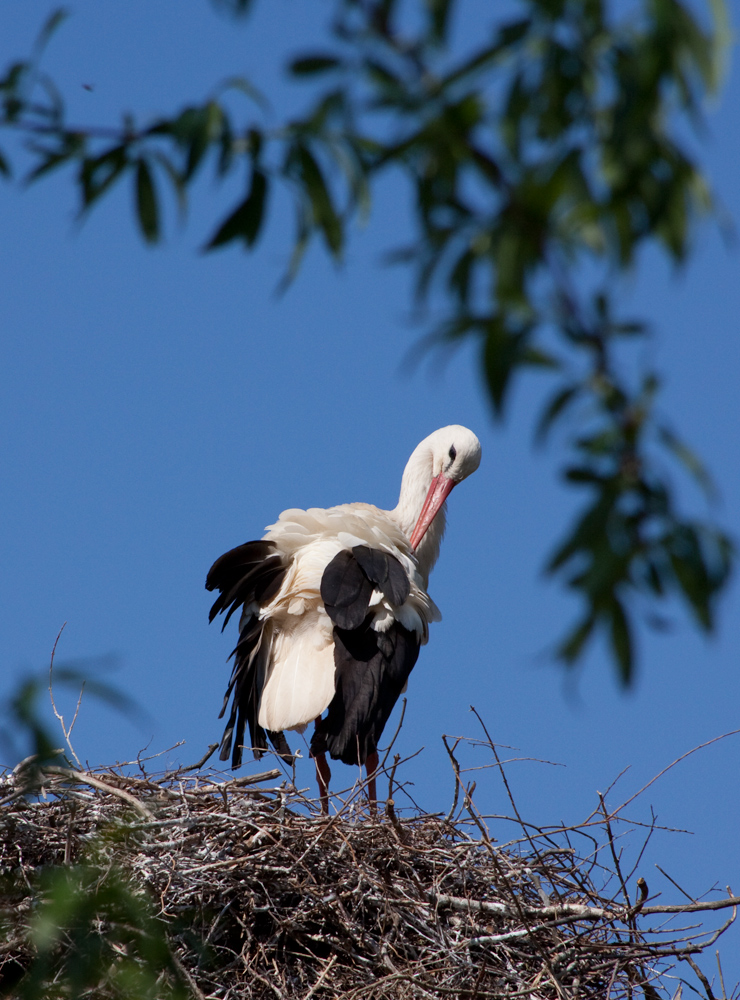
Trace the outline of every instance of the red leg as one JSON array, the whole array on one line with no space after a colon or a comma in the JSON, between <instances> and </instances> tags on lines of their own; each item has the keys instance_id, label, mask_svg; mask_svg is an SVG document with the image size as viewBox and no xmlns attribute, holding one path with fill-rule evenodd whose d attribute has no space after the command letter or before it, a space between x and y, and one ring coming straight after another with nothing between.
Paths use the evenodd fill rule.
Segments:
<instances>
[{"instance_id":1,"label":"red leg","mask_svg":"<svg viewBox=\"0 0 740 1000\"><path fill-rule=\"evenodd\" d=\"M319 789L322 813L328 816L328 792L331 773L326 757L324 753L314 755L316 770L317 781Z\"/></svg>"},{"instance_id":2,"label":"red leg","mask_svg":"<svg viewBox=\"0 0 740 1000\"><path fill-rule=\"evenodd\" d=\"M378 768L379 758L377 750L368 754L365 764L368 782L368 794L369 806L371 814L375 816L377 807L376 790L376 775Z\"/></svg>"}]
</instances>

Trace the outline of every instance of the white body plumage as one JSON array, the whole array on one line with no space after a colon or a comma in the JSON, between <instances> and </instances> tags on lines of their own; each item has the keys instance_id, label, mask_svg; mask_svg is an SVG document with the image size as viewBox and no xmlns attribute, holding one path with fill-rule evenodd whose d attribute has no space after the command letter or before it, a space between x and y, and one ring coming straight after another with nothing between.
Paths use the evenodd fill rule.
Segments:
<instances>
[{"instance_id":1,"label":"white body plumage","mask_svg":"<svg viewBox=\"0 0 740 1000\"><path fill-rule=\"evenodd\" d=\"M282 585L272 602L260 608L245 607L243 618L256 613L267 625L271 646L270 664L259 705L258 723L268 730L305 729L306 725L324 712L335 694L334 624L325 610L320 591L324 570L340 551L362 545L381 550L395 557L402 564L410 583L409 596L401 606L392 605L380 590L374 589L371 596L372 628L379 632L386 631L396 621L417 635L421 645L428 641L428 623L441 620L440 612L427 592L417 560L407 537L397 524L392 513L364 503L351 503L328 508L292 509L283 512L276 523L268 527L263 540L274 542L290 563Z\"/></svg>"},{"instance_id":2,"label":"white body plumage","mask_svg":"<svg viewBox=\"0 0 740 1000\"><path fill-rule=\"evenodd\" d=\"M427 641L429 624L441 617L427 590L428 576L438 556L445 525L445 500L452 488L478 468L481 451L477 437L466 428L454 424L434 432L416 447L405 468L397 507L388 511L362 502L323 509L285 510L260 540L243 544L218 559L210 569L205 587L221 592L211 610L211 619L226 611L224 626L235 611L242 610L234 667L221 714L233 693L231 712L221 745L221 759L227 758L233 746L232 765L239 766L247 724L252 748L258 757L267 749L267 738L285 759L293 758L283 731L304 729L309 722L317 720L310 748L318 767L326 753L349 764L377 757L377 741L415 663L420 646Z\"/></svg>"}]
</instances>

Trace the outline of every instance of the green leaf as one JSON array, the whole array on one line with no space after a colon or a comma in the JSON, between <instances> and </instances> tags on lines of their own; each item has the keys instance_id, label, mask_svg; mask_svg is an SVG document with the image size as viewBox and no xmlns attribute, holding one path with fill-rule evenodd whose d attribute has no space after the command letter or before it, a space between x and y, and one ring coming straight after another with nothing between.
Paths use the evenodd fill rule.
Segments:
<instances>
[{"instance_id":1,"label":"green leaf","mask_svg":"<svg viewBox=\"0 0 740 1000\"><path fill-rule=\"evenodd\" d=\"M380 88L388 95L394 95L398 97L402 97L405 90L402 79L385 65L376 59L365 59L365 67L371 82Z\"/></svg>"},{"instance_id":2,"label":"green leaf","mask_svg":"<svg viewBox=\"0 0 740 1000\"><path fill-rule=\"evenodd\" d=\"M219 142L218 172L220 177L224 177L230 170L235 158L235 140L230 121L227 116L224 116Z\"/></svg>"},{"instance_id":3,"label":"green leaf","mask_svg":"<svg viewBox=\"0 0 740 1000\"><path fill-rule=\"evenodd\" d=\"M131 165L127 157L127 145L118 145L95 158L87 157L83 160L80 168L79 177L83 200L83 210L89 208L120 176Z\"/></svg>"},{"instance_id":4,"label":"green leaf","mask_svg":"<svg viewBox=\"0 0 740 1000\"><path fill-rule=\"evenodd\" d=\"M665 588L660 568L663 560L658 561L650 556L646 556L644 560L640 560L639 567L643 572L645 583L656 595L661 596L665 593Z\"/></svg>"},{"instance_id":5,"label":"green leaf","mask_svg":"<svg viewBox=\"0 0 740 1000\"><path fill-rule=\"evenodd\" d=\"M171 136L182 147L186 150L186 160L182 178L188 182L195 174L212 143L221 147L221 155L223 160L223 132L230 132L228 117L225 112L215 100L211 100L201 106L186 107L179 115L172 119L158 121L146 131L147 135L160 135Z\"/></svg>"},{"instance_id":6,"label":"green leaf","mask_svg":"<svg viewBox=\"0 0 740 1000\"><path fill-rule=\"evenodd\" d=\"M658 428L658 434L661 441L683 465L695 480L699 484L710 499L716 499L717 494L715 486L704 464L692 450L683 442L667 426L663 425Z\"/></svg>"},{"instance_id":7,"label":"green leaf","mask_svg":"<svg viewBox=\"0 0 740 1000\"><path fill-rule=\"evenodd\" d=\"M507 55L507 49L514 49L519 41L524 38L530 29L532 22L528 19L506 25L499 33L493 45L487 46L459 65L441 80L437 88L439 92L447 91L451 86L468 77L481 73L487 69L497 60Z\"/></svg>"},{"instance_id":8,"label":"green leaf","mask_svg":"<svg viewBox=\"0 0 740 1000\"><path fill-rule=\"evenodd\" d=\"M711 58L711 71L709 77L709 85L712 90L716 90L725 77L727 72L729 54L734 40L734 36L727 6L725 0L709 0L712 15L714 31L711 40L712 49Z\"/></svg>"},{"instance_id":9,"label":"green leaf","mask_svg":"<svg viewBox=\"0 0 740 1000\"><path fill-rule=\"evenodd\" d=\"M564 410L574 401L583 390L581 385L572 385L564 388L554 394L540 416L535 433L535 441L543 444L553 424Z\"/></svg>"},{"instance_id":10,"label":"green leaf","mask_svg":"<svg viewBox=\"0 0 740 1000\"><path fill-rule=\"evenodd\" d=\"M211 108L207 106L196 113L193 113L187 133L188 149L187 161L184 176L184 180L190 180L195 174L207 150L211 139L213 122Z\"/></svg>"},{"instance_id":11,"label":"green leaf","mask_svg":"<svg viewBox=\"0 0 740 1000\"><path fill-rule=\"evenodd\" d=\"M35 45L37 58L46 46L53 35L60 26L69 16L69 12L64 8L57 8L49 15L37 37Z\"/></svg>"},{"instance_id":12,"label":"green leaf","mask_svg":"<svg viewBox=\"0 0 740 1000\"><path fill-rule=\"evenodd\" d=\"M611 621L610 635L611 643L619 669L620 679L625 686L629 685L632 679L634 661L632 637L628 620L622 603L615 597L611 603L609 609Z\"/></svg>"},{"instance_id":13,"label":"green leaf","mask_svg":"<svg viewBox=\"0 0 740 1000\"><path fill-rule=\"evenodd\" d=\"M242 239L247 247L253 246L257 239L261 230L268 187L266 175L261 171L254 168L252 175L250 190L247 196L221 225L204 249L209 250L222 246L236 239Z\"/></svg>"},{"instance_id":14,"label":"green leaf","mask_svg":"<svg viewBox=\"0 0 740 1000\"><path fill-rule=\"evenodd\" d=\"M453 0L426 0L430 21L429 35L432 42L437 45L442 44L446 41L447 37L449 21L452 12Z\"/></svg>"},{"instance_id":15,"label":"green leaf","mask_svg":"<svg viewBox=\"0 0 740 1000\"><path fill-rule=\"evenodd\" d=\"M565 479L570 482L575 483L593 485L603 485L604 481L604 477L597 474L590 469L581 467L569 467L563 474Z\"/></svg>"},{"instance_id":16,"label":"green leaf","mask_svg":"<svg viewBox=\"0 0 740 1000\"><path fill-rule=\"evenodd\" d=\"M341 255L343 240L343 228L341 220L333 205L331 196L322 172L317 161L304 143L297 142L289 155L288 168L299 181L312 208L313 220L323 233L327 246L336 259Z\"/></svg>"},{"instance_id":17,"label":"green leaf","mask_svg":"<svg viewBox=\"0 0 740 1000\"><path fill-rule=\"evenodd\" d=\"M628 336L644 336L647 331L647 324L643 322L626 322L622 323L611 323L608 330L615 335Z\"/></svg>"},{"instance_id":18,"label":"green leaf","mask_svg":"<svg viewBox=\"0 0 740 1000\"><path fill-rule=\"evenodd\" d=\"M223 7L236 17L242 17L248 14L252 6L253 0L214 0L214 3Z\"/></svg>"},{"instance_id":19,"label":"green leaf","mask_svg":"<svg viewBox=\"0 0 740 1000\"><path fill-rule=\"evenodd\" d=\"M42 160L25 178L26 183L31 183L60 166L68 162L75 157L78 149L70 145L65 148L54 150L46 150L39 147L35 151L37 154L42 156Z\"/></svg>"},{"instance_id":20,"label":"green leaf","mask_svg":"<svg viewBox=\"0 0 740 1000\"><path fill-rule=\"evenodd\" d=\"M263 93L246 78L242 76L234 76L226 79L221 86L221 91L232 90L240 92L246 96L256 104L264 111L269 111L271 107L269 102Z\"/></svg>"},{"instance_id":21,"label":"green leaf","mask_svg":"<svg viewBox=\"0 0 740 1000\"><path fill-rule=\"evenodd\" d=\"M291 258L285 273L278 284L277 295L283 294L295 278L299 270L311 237L311 222L307 208L303 202L297 202L296 207L296 236Z\"/></svg>"},{"instance_id":22,"label":"green leaf","mask_svg":"<svg viewBox=\"0 0 740 1000\"><path fill-rule=\"evenodd\" d=\"M543 368L549 369L554 371L561 368L561 362L552 354L537 347L533 347L525 346L521 352L521 363L530 367Z\"/></svg>"},{"instance_id":23,"label":"green leaf","mask_svg":"<svg viewBox=\"0 0 740 1000\"><path fill-rule=\"evenodd\" d=\"M580 550L592 549L597 540L605 536L608 518L614 506L616 495L607 483L601 483L601 492L594 504L587 508L577 521L566 541L557 549L545 567L545 571L549 574L553 573L564 565Z\"/></svg>"},{"instance_id":24,"label":"green leaf","mask_svg":"<svg viewBox=\"0 0 740 1000\"><path fill-rule=\"evenodd\" d=\"M571 665L575 662L581 653L584 645L592 633L596 622L595 616L590 614L572 629L558 648L556 653L557 657L565 661L566 664Z\"/></svg>"},{"instance_id":25,"label":"green leaf","mask_svg":"<svg viewBox=\"0 0 740 1000\"><path fill-rule=\"evenodd\" d=\"M500 316L492 319L485 325L486 333L483 352L483 366L487 387L494 406L495 415L502 419L507 394L513 373L524 363L523 352L525 345L526 331L514 333L507 330Z\"/></svg>"},{"instance_id":26,"label":"green leaf","mask_svg":"<svg viewBox=\"0 0 740 1000\"><path fill-rule=\"evenodd\" d=\"M712 626L709 604L710 591L696 534L689 526L681 525L674 534L670 555L672 568L679 585L702 627L709 632Z\"/></svg>"},{"instance_id":27,"label":"green leaf","mask_svg":"<svg viewBox=\"0 0 740 1000\"><path fill-rule=\"evenodd\" d=\"M448 281L448 286L451 292L455 294L460 304L464 306L468 303L471 276L472 270L476 262L476 256L471 250L467 249L462 252L450 273Z\"/></svg>"},{"instance_id":28,"label":"green leaf","mask_svg":"<svg viewBox=\"0 0 740 1000\"><path fill-rule=\"evenodd\" d=\"M714 628L713 604L717 593L726 584L734 559L734 547L728 537L722 533L693 522L677 523L672 531L664 540L663 544L669 558L677 584L701 626L708 632Z\"/></svg>"},{"instance_id":29,"label":"green leaf","mask_svg":"<svg viewBox=\"0 0 740 1000\"><path fill-rule=\"evenodd\" d=\"M136 199L138 219L143 234L147 242L154 243L159 240L159 222L157 198L150 169L146 160L140 159L137 164L136 179Z\"/></svg>"},{"instance_id":30,"label":"green leaf","mask_svg":"<svg viewBox=\"0 0 740 1000\"><path fill-rule=\"evenodd\" d=\"M0 173L7 178L10 178L12 175L10 165L8 161L0 150Z\"/></svg>"},{"instance_id":31,"label":"green leaf","mask_svg":"<svg viewBox=\"0 0 740 1000\"><path fill-rule=\"evenodd\" d=\"M29 63L25 61L18 61L10 65L6 74L0 81L0 92L4 91L13 96L20 88L23 82L24 78L28 73L30 69ZM11 117L6 104L4 109L6 116ZM5 101L9 99L6 96Z\"/></svg>"},{"instance_id":32,"label":"green leaf","mask_svg":"<svg viewBox=\"0 0 740 1000\"><path fill-rule=\"evenodd\" d=\"M296 59L291 63L289 68L291 73L296 76L305 76L321 74L341 67L342 63L338 58L328 55L314 54L316 55L307 56Z\"/></svg>"},{"instance_id":33,"label":"green leaf","mask_svg":"<svg viewBox=\"0 0 740 1000\"><path fill-rule=\"evenodd\" d=\"M158 151L154 154L153 158L160 166L164 172L169 178L176 196L181 217L185 216L187 205L186 187L181 175L166 155Z\"/></svg>"},{"instance_id":34,"label":"green leaf","mask_svg":"<svg viewBox=\"0 0 740 1000\"><path fill-rule=\"evenodd\" d=\"M496 40L496 46L502 50L513 47L523 40L531 28L532 22L529 18L512 21L500 28Z\"/></svg>"}]
</instances>

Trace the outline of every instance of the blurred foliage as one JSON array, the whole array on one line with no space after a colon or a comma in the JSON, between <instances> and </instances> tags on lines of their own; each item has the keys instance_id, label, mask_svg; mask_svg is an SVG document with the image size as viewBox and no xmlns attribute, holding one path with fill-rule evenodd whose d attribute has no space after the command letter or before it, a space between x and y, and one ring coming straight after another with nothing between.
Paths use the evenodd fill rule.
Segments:
<instances>
[{"instance_id":1,"label":"blurred foliage","mask_svg":"<svg viewBox=\"0 0 740 1000\"><path fill-rule=\"evenodd\" d=\"M701 126L703 97L717 86L729 33L723 0L711 0L710 28L681 0L641 0L622 6L595 0L520 0L512 17L494 16L478 33L476 47L462 53L453 36L454 21L465 14L465 0L334 0L324 51L302 53L288 64L310 109L269 129L263 123L264 100L249 80L234 79L202 103L140 126L128 113L119 127L70 125L62 96L38 65L43 47L63 16L58 13L46 24L32 58L10 65L0 83L0 126L22 137L32 164L25 180L34 181L63 166L72 167L84 214L116 184L130 178L141 235L152 244L162 236L162 190L170 187L181 207L194 180L209 163L217 178L246 174L243 196L214 227L207 251L236 242L254 248L266 228L271 188L287 187L296 207L293 250L284 285L296 274L308 244L317 237L336 261L341 260L352 220L369 212L373 183L387 170L401 171L416 210L416 236L392 256L413 270L417 300L443 316L431 333L435 343L474 339L480 346L480 366L495 415L503 417L515 377L530 369L553 377L538 419L538 438L558 424L566 436L565 480L589 492L588 500L546 567L579 596L584 611L559 644L558 655L568 665L579 658L589 637L601 629L625 684L633 675L637 618L659 625L654 606L667 595L681 595L702 630L714 627L714 605L729 576L734 546L718 526L689 519L680 511L665 459L677 460L703 487L709 480L699 461L657 414L658 377L648 370L625 376L625 351L649 337L644 325L620 317L613 289L645 245L658 246L675 265L686 261L696 221L713 210L708 184L678 137L685 121ZM238 15L251 5L242 0L215 4ZM243 112L234 112L236 92L247 100ZM0 170L11 176L10 158L0 157Z\"/></svg>"},{"instance_id":2,"label":"blurred foliage","mask_svg":"<svg viewBox=\"0 0 740 1000\"><path fill-rule=\"evenodd\" d=\"M65 727L63 716L60 720L62 731L56 737L52 735L39 703L41 698L66 688L78 695L78 710L84 692L129 717L145 715L135 701L115 686L89 675L110 669L118 662L111 656L63 662L55 666L53 656L49 672L35 672L20 680L6 701L0 701L0 749L16 762L28 755L28 767L24 768L27 783L30 770L49 764L70 765L66 752L73 750L67 738L71 735L78 711ZM60 743L66 743L66 747L60 747Z\"/></svg>"},{"instance_id":3,"label":"blurred foliage","mask_svg":"<svg viewBox=\"0 0 740 1000\"><path fill-rule=\"evenodd\" d=\"M190 995L170 948L164 922L157 917L148 895L111 867L81 864L53 866L40 872L33 889L35 905L30 922L28 940L33 956L26 967L5 968L0 983L0 995L26 1000L73 1000L85 996L115 1000L183 1000ZM15 894L11 886L4 886L3 894L7 900ZM28 887L23 885L23 894L27 895Z\"/></svg>"},{"instance_id":4,"label":"blurred foliage","mask_svg":"<svg viewBox=\"0 0 740 1000\"><path fill-rule=\"evenodd\" d=\"M15 906L29 896L29 884L18 873L0 879L0 940L17 952L26 950L28 962L3 962L0 972L0 997L12 997L16 1000L73 1000L85 996L117 1000L183 1000L190 995L170 948L166 924L158 918L149 896L117 870L106 856L97 857L95 839L86 844L86 862L78 864L39 865L30 889L33 905L24 939L18 940L12 930ZM21 680L7 702L0 705L5 720L2 731L4 747L17 755L20 745L32 753L16 764L7 787L15 788L7 802L19 796L37 798L44 783L47 766L58 775L73 769L64 750L56 746L39 705L40 696L51 691L52 671ZM54 688L86 689L88 693L128 715L141 711L125 694L103 681L85 679L80 665L61 664L53 669ZM103 832L102 837L126 837L126 826L117 825ZM110 666L109 659L87 662L88 669ZM66 727L62 719L63 736L71 733L73 723Z\"/></svg>"}]
</instances>

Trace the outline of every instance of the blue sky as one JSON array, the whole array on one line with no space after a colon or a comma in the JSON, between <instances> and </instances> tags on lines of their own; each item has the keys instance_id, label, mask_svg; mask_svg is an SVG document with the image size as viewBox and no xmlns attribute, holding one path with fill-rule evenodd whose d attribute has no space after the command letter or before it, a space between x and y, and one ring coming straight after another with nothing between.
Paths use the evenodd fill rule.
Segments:
<instances>
[{"instance_id":1,"label":"blue sky","mask_svg":"<svg viewBox=\"0 0 740 1000\"><path fill-rule=\"evenodd\" d=\"M118 669L102 675L134 696L149 716L129 721L85 697L73 737L78 754L92 764L129 760L143 747L164 752L159 764L190 763L221 735L220 708L234 636L207 624L206 570L222 551L256 536L284 509L362 500L393 507L405 461L418 440L451 421L471 426L483 443L483 465L450 498L448 533L429 588L443 614L411 678L400 752L425 751L405 768L415 799L428 811L449 807L453 785L440 734L481 735L469 705L474 704L512 761L506 769L521 812L536 823L580 820L624 768L630 768L608 798L616 806L682 753L740 725L739 596L736 580L722 605L719 633L707 642L679 615L670 634L640 638L641 668L633 691L621 693L603 649L595 646L578 674L567 679L546 653L578 610L540 571L581 500L557 484L558 449L533 450L530 433L543 382L518 386L505 428L494 424L467 347L443 366L426 363L411 373L402 361L425 329L411 323L408 275L380 265L381 252L402 242L411 216L395 181L380 189L370 224L354 231L341 270L315 248L286 296L273 294L290 252L287 205L277 199L268 235L252 256L235 249L204 256L198 250L239 190L237 182L218 190L205 172L183 228L169 204L166 240L156 249L144 247L133 224L129 188L115 192L80 226L70 178L60 175L30 188L0 187L2 357L1 521L0 696L28 671L44 669L60 626L67 621L57 657L99 674L101 657L116 656ZM237 25L203 2L79 0L50 48L45 64L64 92L76 121L111 123L127 108L143 119L202 98L218 80L238 72L260 82L279 111L300 100L280 75L278 53L306 48L316 29L309 0L258 4L254 18ZM713 470L721 495L717 516L738 537L740 501L740 370L738 250L707 225L687 270L676 274L649 253L623 288L625 306L651 320L656 331L646 355L666 376L662 409ZM642 821L653 806L661 823L692 834L656 834L637 871L666 902L679 895L654 866L657 862L691 894L740 887L740 737L735 735L688 758L653 785L629 813ZM728 214L740 223L740 75L734 63L700 144L701 159ZM6 0L0 8L0 64L27 53L50 4ZM476 799L483 812L509 812L501 784L493 772L479 772ZM740 980L740 936L733 930L722 947L726 980ZM626 855L636 857L642 838L638 829L622 842ZM702 501L689 486L682 492L687 507L702 512ZM312 765L301 762L300 784L313 784ZM486 764L484 752L470 750L468 763Z\"/></svg>"}]
</instances>

